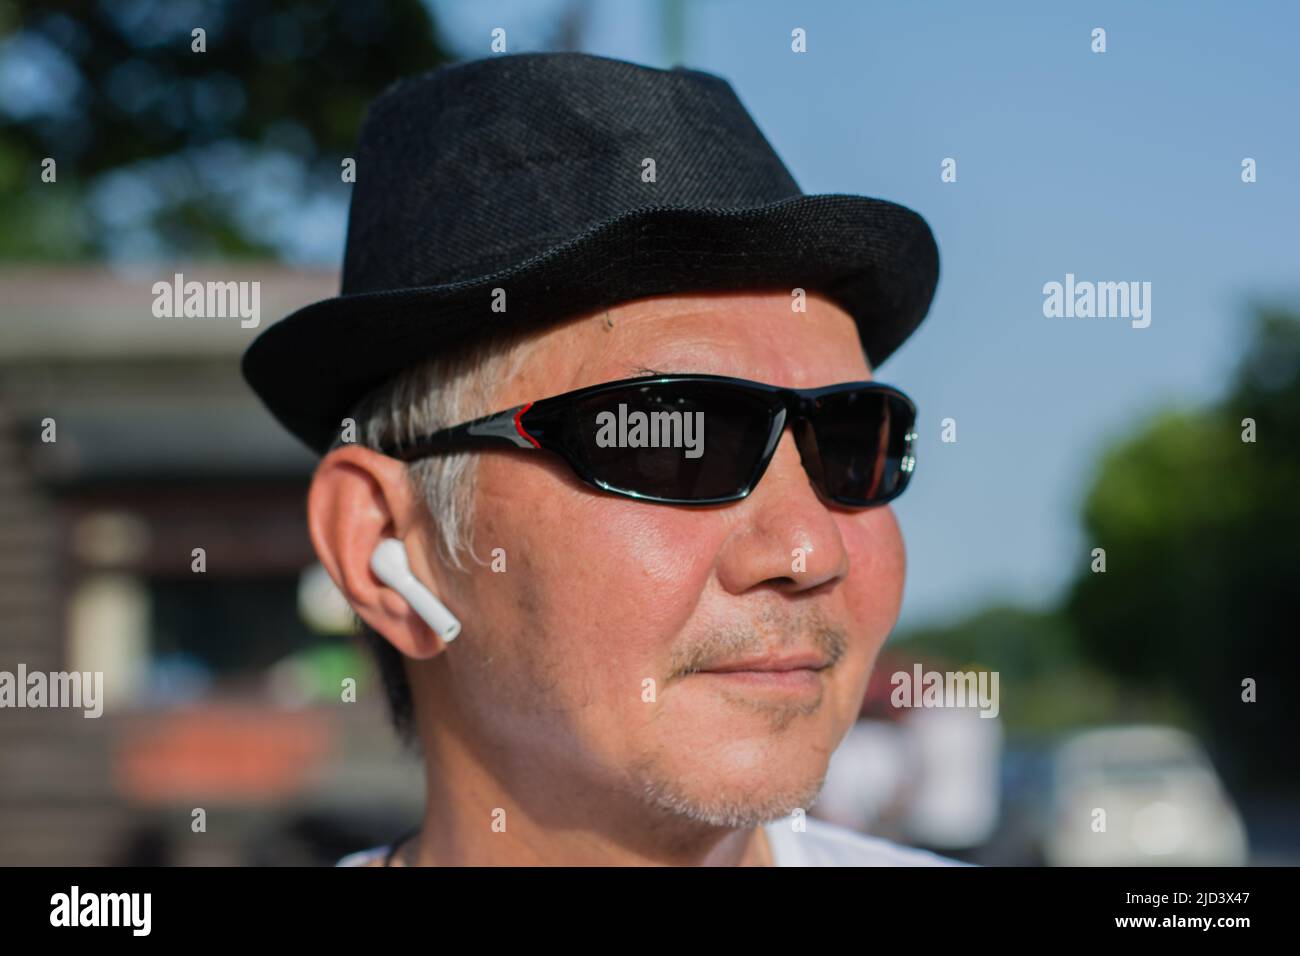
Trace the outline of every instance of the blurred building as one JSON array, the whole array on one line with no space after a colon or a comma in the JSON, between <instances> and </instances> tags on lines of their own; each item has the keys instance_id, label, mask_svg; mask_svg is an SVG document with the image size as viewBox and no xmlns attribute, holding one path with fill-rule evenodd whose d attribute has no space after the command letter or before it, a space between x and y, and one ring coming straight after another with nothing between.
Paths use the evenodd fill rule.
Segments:
<instances>
[{"instance_id":1,"label":"blurred building","mask_svg":"<svg viewBox=\"0 0 1300 956\"><path fill-rule=\"evenodd\" d=\"M21 268L0 273L0 618L0 670L104 672L104 716L87 719L79 709L0 709L0 865L36 864L308 862L385 837L413 822L423 799L416 765L398 755L368 663L337 627L337 594L317 566L305 526L305 494L315 457L277 426L238 375L238 356L260 329L305 303L336 294L335 275L229 263L123 274L100 268ZM244 329L235 318L157 318L152 287L176 272L191 280L260 282L260 327ZM357 704L341 703L339 686L346 675L362 684ZM206 832L195 832L196 808L206 816Z\"/></svg>"}]
</instances>

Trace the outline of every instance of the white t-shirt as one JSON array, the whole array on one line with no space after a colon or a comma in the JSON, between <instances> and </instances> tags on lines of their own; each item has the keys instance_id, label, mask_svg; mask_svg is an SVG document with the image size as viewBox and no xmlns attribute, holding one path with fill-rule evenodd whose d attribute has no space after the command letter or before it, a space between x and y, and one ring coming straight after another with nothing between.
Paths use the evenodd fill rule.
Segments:
<instances>
[{"instance_id":1,"label":"white t-shirt","mask_svg":"<svg viewBox=\"0 0 1300 956\"><path fill-rule=\"evenodd\" d=\"M866 836L812 817L806 817L806 830L797 833L789 820L779 820L764 825L772 851L775 865L791 867L802 866L964 866L968 864L929 852L904 846L876 837ZM352 853L339 860L336 866L363 866L381 864L389 848L385 846Z\"/></svg>"}]
</instances>

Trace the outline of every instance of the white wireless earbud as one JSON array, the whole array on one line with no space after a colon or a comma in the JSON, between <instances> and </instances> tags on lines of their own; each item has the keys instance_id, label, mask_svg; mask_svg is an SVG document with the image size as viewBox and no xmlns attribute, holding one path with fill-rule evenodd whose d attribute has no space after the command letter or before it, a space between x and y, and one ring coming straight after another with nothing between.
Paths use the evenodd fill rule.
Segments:
<instances>
[{"instance_id":1,"label":"white wireless earbud","mask_svg":"<svg viewBox=\"0 0 1300 956\"><path fill-rule=\"evenodd\" d=\"M423 584L411 572L403 541L395 538L386 538L379 543L372 556L370 565L377 577L404 597L413 609L434 631L446 644L452 641L460 634L461 624L445 605Z\"/></svg>"}]
</instances>

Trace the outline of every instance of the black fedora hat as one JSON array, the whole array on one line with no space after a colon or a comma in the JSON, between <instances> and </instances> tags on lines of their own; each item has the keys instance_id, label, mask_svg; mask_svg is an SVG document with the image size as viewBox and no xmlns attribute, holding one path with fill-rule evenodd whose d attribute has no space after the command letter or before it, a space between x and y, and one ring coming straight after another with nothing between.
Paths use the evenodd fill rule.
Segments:
<instances>
[{"instance_id":1,"label":"black fedora hat","mask_svg":"<svg viewBox=\"0 0 1300 956\"><path fill-rule=\"evenodd\" d=\"M280 422L317 452L326 451L355 403L398 369L468 341L645 296L728 289L798 287L828 295L855 319L868 360L877 368L925 317L938 279L938 251L924 218L899 204L854 195L804 195L725 79L690 69L661 70L583 53L505 55L451 66L396 83L370 105L360 133L340 296L304 307L261 333L242 357L242 374ZM493 311L494 289L505 289L505 311Z\"/></svg>"}]
</instances>

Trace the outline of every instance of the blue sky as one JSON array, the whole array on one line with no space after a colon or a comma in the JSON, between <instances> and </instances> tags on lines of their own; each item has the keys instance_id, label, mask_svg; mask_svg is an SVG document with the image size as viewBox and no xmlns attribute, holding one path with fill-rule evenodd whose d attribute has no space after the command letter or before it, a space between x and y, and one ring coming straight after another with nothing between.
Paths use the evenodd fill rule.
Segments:
<instances>
[{"instance_id":1,"label":"blue sky","mask_svg":"<svg viewBox=\"0 0 1300 956\"><path fill-rule=\"evenodd\" d=\"M940 286L929 318L877 376L912 392L921 409L921 445L914 485L894 506L907 539L910 567L901 625L944 621L1000 599L1048 604L1099 543L1083 540L1077 510L1102 448L1164 405L1206 402L1221 394L1245 333L1248 304L1254 300L1300 303L1300 56L1295 51L1300 5L1287 3L800 3L699 0L684 5L683 64L727 76L806 192L849 192L889 198L922 212L937 235L942 261ZM445 38L468 56L484 55L491 27L506 26L513 52L546 48L548 23L538 4L433 2ZM1079 280L1152 282L1151 325L1137 330L1125 319L1050 319L1043 316L1043 285L1073 272ZM584 50L668 67L658 2L593 1ZM807 29L808 53L790 53L790 30ZM956 418L957 443L939 442L939 421ZM1241 183L1242 158L1257 160L1258 182ZM957 159L957 183L940 182L940 162ZM1107 30L1107 52L1091 52L1092 28Z\"/></svg>"}]
</instances>

